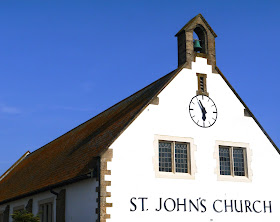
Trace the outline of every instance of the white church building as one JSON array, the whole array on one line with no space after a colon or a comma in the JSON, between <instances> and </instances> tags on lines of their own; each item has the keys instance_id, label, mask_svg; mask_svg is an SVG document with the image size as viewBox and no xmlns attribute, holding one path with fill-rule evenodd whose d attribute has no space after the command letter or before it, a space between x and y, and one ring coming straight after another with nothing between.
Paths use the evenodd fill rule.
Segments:
<instances>
[{"instance_id":1,"label":"white church building","mask_svg":"<svg viewBox=\"0 0 280 222\"><path fill-rule=\"evenodd\" d=\"M18 210L26 210L40 216L42 222L171 222L208 222L246 222L280 222L280 197L279 192L280 182L277 169L280 169L280 153L278 148L240 97L216 65L215 42L216 34L200 13L189 21L176 35L178 42L178 68L96 116L33 152L24 155L0 177L0 222L12 222L11 214ZM198 37L197 41L193 39L194 32Z\"/></svg>"}]
</instances>

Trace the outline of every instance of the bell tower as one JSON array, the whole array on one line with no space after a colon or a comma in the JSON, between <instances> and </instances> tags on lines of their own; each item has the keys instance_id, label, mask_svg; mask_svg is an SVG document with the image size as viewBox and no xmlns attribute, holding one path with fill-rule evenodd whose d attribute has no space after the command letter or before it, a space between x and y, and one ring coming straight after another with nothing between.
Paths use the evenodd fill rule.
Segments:
<instances>
[{"instance_id":1,"label":"bell tower","mask_svg":"<svg viewBox=\"0 0 280 222\"><path fill-rule=\"evenodd\" d=\"M206 58L209 65L212 65L212 69L214 73L217 73L216 68L216 63L215 42L216 34L201 14L199 14L193 18L176 34L178 45L178 66L185 64L185 67L191 69L191 64L195 59L197 57L201 57ZM197 35L198 39L194 40L193 36L194 32ZM195 42L195 47L193 46ZM196 47L199 46L201 47Z\"/></svg>"}]
</instances>

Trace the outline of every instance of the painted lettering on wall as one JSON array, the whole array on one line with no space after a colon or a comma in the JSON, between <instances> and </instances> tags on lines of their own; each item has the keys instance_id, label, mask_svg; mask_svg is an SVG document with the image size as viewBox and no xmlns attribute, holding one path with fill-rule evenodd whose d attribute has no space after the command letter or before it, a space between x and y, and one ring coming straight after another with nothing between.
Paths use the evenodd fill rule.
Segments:
<instances>
[{"instance_id":1,"label":"painted lettering on wall","mask_svg":"<svg viewBox=\"0 0 280 222\"><path fill-rule=\"evenodd\" d=\"M187 212L197 212L204 213L208 210L211 210L217 213L272 213L272 205L271 201L257 200L235 200L221 199L217 199L213 201L206 201L206 199L200 198L195 199L179 198L158 198L156 206L152 209L148 208L149 197L132 197L130 200L131 207L130 210L131 212L140 211L144 211L153 210L157 212L163 212L161 211L172 212L180 211ZM211 203L209 206L208 202Z\"/></svg>"}]
</instances>

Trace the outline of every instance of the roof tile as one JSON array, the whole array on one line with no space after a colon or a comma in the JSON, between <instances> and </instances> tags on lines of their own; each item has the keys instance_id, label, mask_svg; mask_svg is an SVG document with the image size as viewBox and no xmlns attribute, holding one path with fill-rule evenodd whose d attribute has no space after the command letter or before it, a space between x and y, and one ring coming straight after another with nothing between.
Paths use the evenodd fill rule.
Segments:
<instances>
[{"instance_id":1,"label":"roof tile","mask_svg":"<svg viewBox=\"0 0 280 222\"><path fill-rule=\"evenodd\" d=\"M3 179L0 183L0 203L6 202L30 195L35 192L75 178L88 173L90 169L95 167L98 156L108 148L114 141L154 98L171 80L178 73L177 69L161 78L153 83L120 102L96 116L30 154L23 160L10 172Z\"/></svg>"}]
</instances>

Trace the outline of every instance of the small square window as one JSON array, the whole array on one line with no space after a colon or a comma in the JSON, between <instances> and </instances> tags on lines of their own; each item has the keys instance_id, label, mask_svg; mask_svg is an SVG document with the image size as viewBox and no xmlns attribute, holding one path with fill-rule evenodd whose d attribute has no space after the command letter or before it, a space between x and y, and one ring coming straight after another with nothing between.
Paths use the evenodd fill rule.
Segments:
<instances>
[{"instance_id":1,"label":"small square window","mask_svg":"<svg viewBox=\"0 0 280 222\"><path fill-rule=\"evenodd\" d=\"M184 173L189 173L188 161L189 157L189 144L187 143L171 141L159 141L159 171L163 172Z\"/></svg>"},{"instance_id":2,"label":"small square window","mask_svg":"<svg viewBox=\"0 0 280 222\"><path fill-rule=\"evenodd\" d=\"M241 147L223 146L219 146L219 155L220 171L220 175L242 176L247 176L246 158L246 148Z\"/></svg>"},{"instance_id":3,"label":"small square window","mask_svg":"<svg viewBox=\"0 0 280 222\"><path fill-rule=\"evenodd\" d=\"M252 156L252 152L248 143L241 142L221 141L216 140L215 147L214 157L216 160L216 166L215 171L217 175L217 180L221 181L244 182L252 182L252 178L253 172L251 168Z\"/></svg>"},{"instance_id":4,"label":"small square window","mask_svg":"<svg viewBox=\"0 0 280 222\"><path fill-rule=\"evenodd\" d=\"M154 151L155 155L153 158L153 163L155 172L155 176L158 178L183 179L194 179L197 171L196 165L194 160L194 156L196 149L193 138L162 135L155 135L154 146Z\"/></svg>"}]
</instances>

